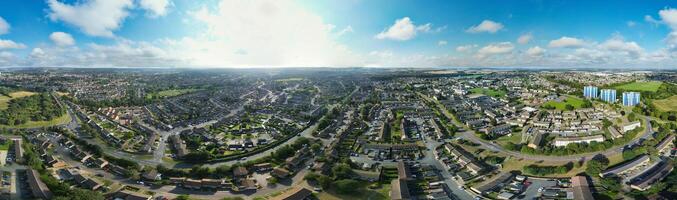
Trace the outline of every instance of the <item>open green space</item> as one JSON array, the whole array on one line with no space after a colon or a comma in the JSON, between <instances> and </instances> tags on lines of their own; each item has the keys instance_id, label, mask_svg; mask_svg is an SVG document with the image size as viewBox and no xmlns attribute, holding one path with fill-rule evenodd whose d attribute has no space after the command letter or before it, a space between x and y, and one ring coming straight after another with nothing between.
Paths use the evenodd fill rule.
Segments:
<instances>
[{"instance_id":1,"label":"open green space","mask_svg":"<svg viewBox=\"0 0 677 200\"><path fill-rule=\"evenodd\" d=\"M5 151L9 150L10 146L11 146L12 142L11 140L7 140L2 143L0 143L0 150L4 150Z\"/></svg>"},{"instance_id":2,"label":"open green space","mask_svg":"<svg viewBox=\"0 0 677 200\"><path fill-rule=\"evenodd\" d=\"M567 95L565 99L561 101L552 100L547 102L542 105L542 107L547 108L549 107L554 108L558 110L566 110L567 105L571 105L575 109L581 108L585 102L583 99L574 96L568 95Z\"/></svg>"},{"instance_id":3,"label":"open green space","mask_svg":"<svg viewBox=\"0 0 677 200\"><path fill-rule=\"evenodd\" d=\"M10 97L4 95L0 95L0 110L9 108L8 107L9 103L10 100L24 97L29 96L36 94L36 93L25 91L16 91L18 92L13 92L9 94Z\"/></svg>"},{"instance_id":4,"label":"open green space","mask_svg":"<svg viewBox=\"0 0 677 200\"><path fill-rule=\"evenodd\" d=\"M46 127L60 125L70 123L71 119L70 115L66 114L48 121L29 121L23 124L9 126L11 125L4 125L0 124L0 128L22 128L20 129L27 128L33 128Z\"/></svg>"},{"instance_id":5,"label":"open green space","mask_svg":"<svg viewBox=\"0 0 677 200\"><path fill-rule=\"evenodd\" d=\"M622 85L614 87L617 89L632 91L639 91L656 92L659 88L661 86L662 82L658 81L650 81L646 82L635 82Z\"/></svg>"},{"instance_id":6,"label":"open green space","mask_svg":"<svg viewBox=\"0 0 677 200\"><path fill-rule=\"evenodd\" d=\"M342 193L333 188L324 191L317 194L317 198L324 200L354 199L357 200L382 200L389 199L390 185L388 184L381 184L377 187L373 189L369 188L370 183L361 181L356 186L355 184L353 192L349 193Z\"/></svg>"},{"instance_id":7,"label":"open green space","mask_svg":"<svg viewBox=\"0 0 677 200\"><path fill-rule=\"evenodd\" d=\"M659 100L655 100L653 101L653 105L659 110L665 112L677 112L677 95L675 95L668 98Z\"/></svg>"},{"instance_id":8,"label":"open green space","mask_svg":"<svg viewBox=\"0 0 677 200\"><path fill-rule=\"evenodd\" d=\"M165 90L153 93L147 95L147 98L163 98L177 96L193 92L200 90L198 89L173 89L169 90Z\"/></svg>"},{"instance_id":9,"label":"open green space","mask_svg":"<svg viewBox=\"0 0 677 200\"><path fill-rule=\"evenodd\" d=\"M478 94L483 94L488 96L497 97L502 97L506 95L506 92L504 91L490 89L484 88L474 88L470 90L471 93Z\"/></svg>"}]
</instances>

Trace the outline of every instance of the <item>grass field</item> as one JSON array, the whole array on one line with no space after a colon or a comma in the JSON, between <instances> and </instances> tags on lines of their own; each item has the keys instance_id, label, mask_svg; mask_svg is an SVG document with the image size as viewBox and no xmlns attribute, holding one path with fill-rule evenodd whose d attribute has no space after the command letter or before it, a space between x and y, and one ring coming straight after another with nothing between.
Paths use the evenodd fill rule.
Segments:
<instances>
[{"instance_id":1,"label":"grass field","mask_svg":"<svg viewBox=\"0 0 677 200\"><path fill-rule=\"evenodd\" d=\"M9 94L11 97L12 98L3 95L1 96L0 97L0 109L7 109L9 101L13 99L29 96L37 94L37 93L30 92L26 91L16 91L18 92L13 92Z\"/></svg>"},{"instance_id":2,"label":"grass field","mask_svg":"<svg viewBox=\"0 0 677 200\"><path fill-rule=\"evenodd\" d=\"M367 200L384 200L389 199L390 185L386 184L381 185L380 188L374 189L368 189L367 187L368 183L360 182L360 184L356 185L353 194L338 194L333 187L329 189L318 194L317 193L317 197L322 200L336 200L344 199Z\"/></svg>"},{"instance_id":3,"label":"grass field","mask_svg":"<svg viewBox=\"0 0 677 200\"><path fill-rule=\"evenodd\" d=\"M161 98L177 96L184 94L190 93L196 91L200 89L173 89L171 90L165 90L154 93L149 94L148 93L147 98L157 97L155 98Z\"/></svg>"},{"instance_id":4,"label":"grass field","mask_svg":"<svg viewBox=\"0 0 677 200\"><path fill-rule=\"evenodd\" d=\"M571 96L567 96L567 98L563 101L559 102L552 100L554 101L549 101L543 104L543 106L552 106L556 108L558 110L565 110L567 104L571 105L576 109L581 108L584 102L583 99L577 97Z\"/></svg>"},{"instance_id":5,"label":"grass field","mask_svg":"<svg viewBox=\"0 0 677 200\"><path fill-rule=\"evenodd\" d=\"M674 111L677 112L677 95L675 95L673 96L665 99L659 100L655 100L653 101L653 105L659 110L666 112Z\"/></svg>"},{"instance_id":6,"label":"grass field","mask_svg":"<svg viewBox=\"0 0 677 200\"><path fill-rule=\"evenodd\" d=\"M497 97L502 97L506 95L505 91L501 91L497 90L482 88L474 88L470 90L471 93L478 94L483 94L488 96Z\"/></svg>"},{"instance_id":7,"label":"grass field","mask_svg":"<svg viewBox=\"0 0 677 200\"><path fill-rule=\"evenodd\" d=\"M658 81L650 81L648 82L635 82L623 85L617 86L616 89L626 90L633 91L641 91L656 92L659 88L661 86L662 82Z\"/></svg>"},{"instance_id":8,"label":"grass field","mask_svg":"<svg viewBox=\"0 0 677 200\"><path fill-rule=\"evenodd\" d=\"M71 119L70 115L66 114L64 114L64 115L58 118L48 121L30 121L24 124L11 126L4 125L0 125L0 128L33 128L46 127L58 125L65 124L71 121Z\"/></svg>"},{"instance_id":9,"label":"grass field","mask_svg":"<svg viewBox=\"0 0 677 200\"><path fill-rule=\"evenodd\" d=\"M9 150L10 147L12 143L12 140L6 140L4 143L0 144L0 150L4 150L5 151Z\"/></svg>"}]
</instances>

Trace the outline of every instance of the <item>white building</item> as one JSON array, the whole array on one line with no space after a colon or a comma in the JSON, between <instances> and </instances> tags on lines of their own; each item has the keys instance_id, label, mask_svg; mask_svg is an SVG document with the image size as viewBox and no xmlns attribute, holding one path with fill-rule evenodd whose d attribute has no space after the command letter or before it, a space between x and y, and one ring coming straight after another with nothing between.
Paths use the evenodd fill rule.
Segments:
<instances>
[{"instance_id":1,"label":"white building","mask_svg":"<svg viewBox=\"0 0 677 200\"><path fill-rule=\"evenodd\" d=\"M554 140L554 145L558 147L567 146L568 144L575 143L589 143L593 141L597 142L601 142L605 141L603 135L593 135L593 136L573 137L559 137Z\"/></svg>"},{"instance_id":2,"label":"white building","mask_svg":"<svg viewBox=\"0 0 677 200\"><path fill-rule=\"evenodd\" d=\"M640 127L641 125L640 121L634 121L636 122L631 122L627 124L624 124L622 128L622 130L624 133L634 129Z\"/></svg>"}]
</instances>

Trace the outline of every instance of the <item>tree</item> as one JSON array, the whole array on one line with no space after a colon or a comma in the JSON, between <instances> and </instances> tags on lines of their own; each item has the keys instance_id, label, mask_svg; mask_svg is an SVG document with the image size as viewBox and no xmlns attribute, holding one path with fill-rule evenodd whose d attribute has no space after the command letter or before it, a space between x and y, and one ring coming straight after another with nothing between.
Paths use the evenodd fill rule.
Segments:
<instances>
[{"instance_id":1,"label":"tree","mask_svg":"<svg viewBox=\"0 0 677 200\"><path fill-rule=\"evenodd\" d=\"M575 109L575 107L574 106L570 104L566 104L565 107L566 110L571 111Z\"/></svg>"},{"instance_id":2,"label":"tree","mask_svg":"<svg viewBox=\"0 0 677 200\"><path fill-rule=\"evenodd\" d=\"M609 163L609 161L605 156L601 155L597 155L587 162L586 167L586 173L590 176L595 176L597 175L607 167Z\"/></svg>"},{"instance_id":3,"label":"tree","mask_svg":"<svg viewBox=\"0 0 677 200\"><path fill-rule=\"evenodd\" d=\"M332 169L333 174L335 178L340 179L344 179L351 178L353 174L353 172L349 165L344 163L340 163L342 164L335 165Z\"/></svg>"}]
</instances>

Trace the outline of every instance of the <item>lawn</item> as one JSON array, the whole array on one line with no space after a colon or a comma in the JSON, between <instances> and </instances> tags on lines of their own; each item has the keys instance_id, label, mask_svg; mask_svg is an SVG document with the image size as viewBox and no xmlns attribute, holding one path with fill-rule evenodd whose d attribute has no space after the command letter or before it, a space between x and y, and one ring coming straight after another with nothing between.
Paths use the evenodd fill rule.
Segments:
<instances>
[{"instance_id":1,"label":"lawn","mask_svg":"<svg viewBox=\"0 0 677 200\"><path fill-rule=\"evenodd\" d=\"M61 117L53 119L49 121L29 121L26 123L19 125L10 126L6 125L0 125L0 128L31 128L46 127L65 124L71 121L71 119L70 115L66 114L65 114L61 116Z\"/></svg>"},{"instance_id":2,"label":"lawn","mask_svg":"<svg viewBox=\"0 0 677 200\"><path fill-rule=\"evenodd\" d=\"M11 97L12 98L3 95L1 96L0 97L0 109L7 109L9 101L13 99L29 96L37 94L37 93L30 92L26 91L16 91L18 92L13 92L9 94Z\"/></svg>"},{"instance_id":3,"label":"lawn","mask_svg":"<svg viewBox=\"0 0 677 200\"><path fill-rule=\"evenodd\" d=\"M664 99L659 100L655 100L653 101L653 105L659 110L666 112L675 111L677 111L677 95L674 95L674 96Z\"/></svg>"},{"instance_id":4,"label":"lawn","mask_svg":"<svg viewBox=\"0 0 677 200\"><path fill-rule=\"evenodd\" d=\"M0 144L0 150L4 150L5 151L9 150L10 146L11 146L12 142L11 140L6 140L4 143Z\"/></svg>"},{"instance_id":5,"label":"lawn","mask_svg":"<svg viewBox=\"0 0 677 200\"><path fill-rule=\"evenodd\" d=\"M562 101L559 102L554 100L544 103L543 106L550 106L554 107L558 110L566 110L566 106L567 104L572 105L575 109L582 108L580 107L584 104L584 100L580 98L572 96L566 96L566 99Z\"/></svg>"},{"instance_id":6,"label":"lawn","mask_svg":"<svg viewBox=\"0 0 677 200\"><path fill-rule=\"evenodd\" d=\"M483 94L488 96L497 97L502 97L506 95L505 91L496 90L484 88L474 88L470 90L470 91L475 94Z\"/></svg>"},{"instance_id":7,"label":"lawn","mask_svg":"<svg viewBox=\"0 0 677 200\"><path fill-rule=\"evenodd\" d=\"M337 194L334 188L331 188L322 192L317 195L318 198L322 200L334 200L344 199L367 200L384 200L389 199L390 185L388 184L383 184L378 188L374 189L370 189L366 186L370 183L362 182L360 184L355 186L354 192L350 194Z\"/></svg>"},{"instance_id":8,"label":"lawn","mask_svg":"<svg viewBox=\"0 0 677 200\"><path fill-rule=\"evenodd\" d=\"M632 91L639 91L656 92L659 88L661 86L662 82L658 81L649 81L647 82L635 82L615 87L616 89Z\"/></svg>"},{"instance_id":9,"label":"lawn","mask_svg":"<svg viewBox=\"0 0 677 200\"><path fill-rule=\"evenodd\" d=\"M177 96L184 94L190 93L196 91L200 90L198 89L174 89L170 90L165 90L153 93L147 95L147 98L155 97L160 98L170 97Z\"/></svg>"}]
</instances>

